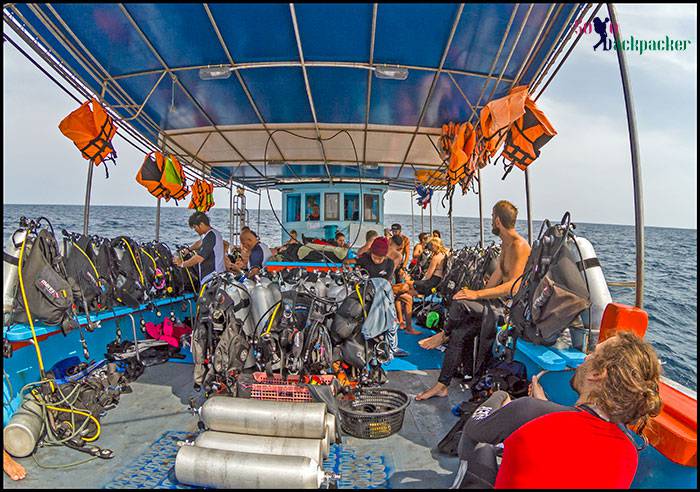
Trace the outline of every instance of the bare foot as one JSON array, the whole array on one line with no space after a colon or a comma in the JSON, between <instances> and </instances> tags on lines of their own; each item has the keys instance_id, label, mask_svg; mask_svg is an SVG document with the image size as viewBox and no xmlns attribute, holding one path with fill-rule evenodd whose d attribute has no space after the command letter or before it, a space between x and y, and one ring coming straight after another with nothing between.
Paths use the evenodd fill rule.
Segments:
<instances>
[{"instance_id":1,"label":"bare foot","mask_svg":"<svg viewBox=\"0 0 700 492\"><path fill-rule=\"evenodd\" d=\"M26 472L23 466L15 461L7 452L8 451L3 450L3 469L6 474L13 480L20 480L26 477Z\"/></svg>"},{"instance_id":2,"label":"bare foot","mask_svg":"<svg viewBox=\"0 0 700 492\"><path fill-rule=\"evenodd\" d=\"M405 329L405 333L413 335L420 335L423 333L420 331L415 329L411 326L407 326Z\"/></svg>"},{"instance_id":3,"label":"bare foot","mask_svg":"<svg viewBox=\"0 0 700 492\"><path fill-rule=\"evenodd\" d=\"M444 332L440 332L432 336L418 341L420 346L425 349L434 349L438 347L444 343L446 336L445 338Z\"/></svg>"},{"instance_id":4,"label":"bare foot","mask_svg":"<svg viewBox=\"0 0 700 492\"><path fill-rule=\"evenodd\" d=\"M429 399L433 397L444 397L448 396L448 387L443 384L438 382L431 388L417 395L415 399L419 401L421 400L425 400Z\"/></svg>"}]
</instances>

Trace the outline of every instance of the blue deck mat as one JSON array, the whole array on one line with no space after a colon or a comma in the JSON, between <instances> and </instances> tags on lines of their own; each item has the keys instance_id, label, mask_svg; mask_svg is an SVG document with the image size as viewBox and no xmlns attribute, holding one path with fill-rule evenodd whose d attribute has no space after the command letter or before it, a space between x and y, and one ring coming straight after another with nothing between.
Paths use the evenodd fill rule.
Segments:
<instances>
[{"instance_id":1,"label":"blue deck mat","mask_svg":"<svg viewBox=\"0 0 700 492\"><path fill-rule=\"evenodd\" d=\"M421 370L440 369L443 358L443 352L436 349L432 350L427 350L420 347L417 343L421 340L436 333L435 332L416 325L415 320L412 326L423 334L421 335L411 335L406 333L400 329L398 333L398 341L399 347L408 352L409 356L400 358L396 357L389 363L383 366L385 370L390 371Z\"/></svg>"},{"instance_id":2,"label":"blue deck mat","mask_svg":"<svg viewBox=\"0 0 700 492\"><path fill-rule=\"evenodd\" d=\"M152 444L146 452L119 472L114 478L102 488L107 489L133 488L140 489L192 489L197 488L178 483L173 472L178 449L177 442L186 439L191 433L180 431L168 431ZM362 455L354 448L340 444L333 444L328 457L323 464L324 470L342 475L337 484L338 488L348 489L389 488L389 478L391 474L391 467L386 458L376 452Z\"/></svg>"}]
</instances>

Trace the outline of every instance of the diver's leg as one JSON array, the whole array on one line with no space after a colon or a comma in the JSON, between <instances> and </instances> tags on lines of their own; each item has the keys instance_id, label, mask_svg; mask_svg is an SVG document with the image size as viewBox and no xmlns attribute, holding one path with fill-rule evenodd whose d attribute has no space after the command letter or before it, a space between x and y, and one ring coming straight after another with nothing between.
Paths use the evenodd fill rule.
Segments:
<instances>
[{"instance_id":1,"label":"diver's leg","mask_svg":"<svg viewBox=\"0 0 700 492\"><path fill-rule=\"evenodd\" d=\"M7 451L3 450L3 471L13 480L20 480L25 478L26 472L23 466L17 462L11 457Z\"/></svg>"}]
</instances>

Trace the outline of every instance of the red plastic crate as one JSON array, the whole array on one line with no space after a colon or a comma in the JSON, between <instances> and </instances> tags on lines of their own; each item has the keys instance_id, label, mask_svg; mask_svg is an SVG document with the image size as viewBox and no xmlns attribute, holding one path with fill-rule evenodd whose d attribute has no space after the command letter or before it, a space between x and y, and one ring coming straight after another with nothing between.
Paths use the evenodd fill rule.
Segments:
<instances>
[{"instance_id":1,"label":"red plastic crate","mask_svg":"<svg viewBox=\"0 0 700 492\"><path fill-rule=\"evenodd\" d=\"M300 377L295 375L289 376L285 381L278 373L269 378L265 372L255 372L253 376L254 383L252 384L250 397L253 399L278 401L293 402L311 402L312 398L308 389L304 386L300 386ZM320 375L311 377L315 380L324 385L331 385L334 379L334 375Z\"/></svg>"}]
</instances>

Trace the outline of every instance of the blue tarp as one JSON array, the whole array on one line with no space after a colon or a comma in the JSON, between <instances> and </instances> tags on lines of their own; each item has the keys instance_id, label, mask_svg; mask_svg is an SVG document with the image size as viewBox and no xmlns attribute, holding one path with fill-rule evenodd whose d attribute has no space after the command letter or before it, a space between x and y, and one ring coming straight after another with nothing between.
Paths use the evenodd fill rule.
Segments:
<instances>
[{"instance_id":1,"label":"blue tarp","mask_svg":"<svg viewBox=\"0 0 700 492\"><path fill-rule=\"evenodd\" d=\"M141 116L130 123L156 146L160 132L223 126L231 129L245 125L314 124L314 114L319 125L332 124L344 128L365 124L437 129L447 122L475 119L466 98L477 112L489 99L505 95L519 74L518 85L530 83L579 15L583 4L465 4L460 12L460 4L377 4L376 11L370 4L260 4L95 4L17 4L7 10L95 92L100 95L104 81L109 80L105 99L121 117L128 118L148 98ZM223 166L219 174L224 180L230 175L255 187L266 184L258 172L248 166L217 164L215 157L199 157L201 161ZM325 166L307 166L297 161L295 166L267 166L268 176L326 176ZM368 77L370 63L408 66L409 76L403 81ZM235 74L224 80L201 80L198 69L208 65L230 65L245 64ZM404 174L395 166L373 173L412 182L413 169ZM131 108L119 107L118 94L136 104ZM410 147L400 150L398 164L406 163ZM302 59L306 65L336 63L344 66L299 66ZM298 66L259 66L287 62ZM242 161L253 162L245 151ZM163 71L170 72L157 83ZM356 176L357 168L346 171ZM349 63L365 65L350 68ZM259 159L254 166L263 169ZM61 42L53 31L62 35Z\"/></svg>"}]
</instances>

